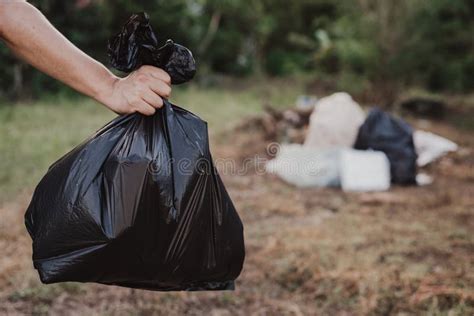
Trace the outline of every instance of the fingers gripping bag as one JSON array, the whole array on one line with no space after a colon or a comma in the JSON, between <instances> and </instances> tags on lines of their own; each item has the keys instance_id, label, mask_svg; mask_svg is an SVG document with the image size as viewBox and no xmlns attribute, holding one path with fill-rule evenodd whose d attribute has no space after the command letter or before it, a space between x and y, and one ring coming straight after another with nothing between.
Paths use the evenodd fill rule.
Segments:
<instances>
[{"instance_id":1,"label":"fingers gripping bag","mask_svg":"<svg viewBox=\"0 0 474 316\"><path fill-rule=\"evenodd\" d=\"M69 281L90 282L161 291L182 290L225 290L234 288L234 281L240 274L245 256L242 223L213 164L208 141L207 124L197 116L165 100L163 107L152 116L146 116L136 113L118 117L105 126L94 135L53 164L38 185L25 215L26 226L33 241L33 262L43 284ZM169 40L161 47L145 14L133 15L123 29L109 44L109 53L113 66L124 71L131 71L145 64L161 67L170 74L173 83L182 83L191 79L195 71L195 62L189 50Z\"/></svg>"}]
</instances>

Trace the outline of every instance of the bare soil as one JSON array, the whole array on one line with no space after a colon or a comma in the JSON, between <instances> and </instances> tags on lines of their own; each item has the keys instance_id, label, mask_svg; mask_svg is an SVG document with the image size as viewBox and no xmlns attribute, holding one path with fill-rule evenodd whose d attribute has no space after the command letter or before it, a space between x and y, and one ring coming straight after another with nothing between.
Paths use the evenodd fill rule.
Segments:
<instances>
[{"instance_id":1,"label":"bare soil","mask_svg":"<svg viewBox=\"0 0 474 316\"><path fill-rule=\"evenodd\" d=\"M48 314L53 315L398 315L425 314L474 315L474 135L441 122L413 122L455 141L463 148L445 157L423 170L434 177L434 184L422 187L393 187L389 192L375 193L344 193L336 189L297 189L272 176L249 171L240 175L223 175L224 181L244 222L247 254L245 265L234 292L162 293L91 284L67 283L47 286L40 284L31 262L31 242L23 224L23 214L31 196L27 193L0 209L0 315ZM214 157L235 159L241 162L256 155L266 158L265 149L268 144L258 130L229 131L218 137L213 147Z\"/></svg>"}]
</instances>

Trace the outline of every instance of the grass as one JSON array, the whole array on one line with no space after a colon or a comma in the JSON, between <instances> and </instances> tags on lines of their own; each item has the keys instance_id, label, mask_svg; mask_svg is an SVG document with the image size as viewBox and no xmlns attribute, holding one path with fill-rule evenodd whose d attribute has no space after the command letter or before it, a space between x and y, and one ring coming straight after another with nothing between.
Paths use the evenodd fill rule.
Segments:
<instances>
[{"instance_id":1,"label":"grass","mask_svg":"<svg viewBox=\"0 0 474 316\"><path fill-rule=\"evenodd\" d=\"M50 97L38 102L27 104L21 103L13 105L0 105L0 204L12 199L22 191L29 192L51 164L114 117L115 115L90 99L79 98ZM259 84L237 89L225 89L211 88L201 89L197 86L181 87L176 88L173 95L172 102L189 109L200 116L208 122L211 135L218 133L244 117L260 112L264 102L280 106L287 106L293 103L296 97L302 90L301 83L288 84L284 83L273 82L268 84Z\"/></svg>"},{"instance_id":2,"label":"grass","mask_svg":"<svg viewBox=\"0 0 474 316\"><path fill-rule=\"evenodd\" d=\"M18 104L14 106L4 106L0 108L0 201L4 202L24 190L30 190L53 162L114 116L89 100L74 101L57 99L30 104Z\"/></svg>"}]
</instances>

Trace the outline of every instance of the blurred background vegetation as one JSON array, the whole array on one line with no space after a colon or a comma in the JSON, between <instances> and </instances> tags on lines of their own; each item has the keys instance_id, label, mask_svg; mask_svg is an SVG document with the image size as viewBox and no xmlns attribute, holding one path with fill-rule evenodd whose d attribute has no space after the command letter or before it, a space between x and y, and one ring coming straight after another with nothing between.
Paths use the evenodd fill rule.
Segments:
<instances>
[{"instance_id":1,"label":"blurred background vegetation","mask_svg":"<svg viewBox=\"0 0 474 316\"><path fill-rule=\"evenodd\" d=\"M187 46L194 52L199 63L199 74L197 82L212 86L216 74L234 77L265 77L306 76L316 86L346 91L358 95L375 95L389 104L398 91L409 86L437 92L460 93L469 92L474 85L474 2L470 0L301 0L294 1L270 0L180 0L169 1L83 0L70 1L48 0L33 0L34 4L74 43L89 54L107 64L105 49L108 38L119 30L130 14L141 11L149 12L154 27L163 40L170 38ZM5 46L0 45L0 99L35 99L43 94L64 91L65 87L12 57Z\"/></svg>"}]
</instances>

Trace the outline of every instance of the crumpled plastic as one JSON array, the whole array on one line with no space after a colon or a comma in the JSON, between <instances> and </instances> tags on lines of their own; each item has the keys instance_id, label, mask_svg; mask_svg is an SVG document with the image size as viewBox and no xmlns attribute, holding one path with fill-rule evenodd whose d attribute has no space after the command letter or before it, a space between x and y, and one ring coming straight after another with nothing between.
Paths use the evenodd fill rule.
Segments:
<instances>
[{"instance_id":1,"label":"crumpled plastic","mask_svg":"<svg viewBox=\"0 0 474 316\"><path fill-rule=\"evenodd\" d=\"M269 161L265 167L267 172L275 174L288 183L302 188L309 187L340 187L340 164L339 162L342 149L338 148L315 148L299 144L282 144L275 158Z\"/></svg>"},{"instance_id":2,"label":"crumpled plastic","mask_svg":"<svg viewBox=\"0 0 474 316\"><path fill-rule=\"evenodd\" d=\"M318 100L310 117L310 122L304 145L310 147L321 149L336 147L353 147L359 128L363 123L365 119L365 113L357 102L354 101L350 95L344 92L339 92Z\"/></svg>"},{"instance_id":3,"label":"crumpled plastic","mask_svg":"<svg viewBox=\"0 0 474 316\"><path fill-rule=\"evenodd\" d=\"M175 43L170 38L162 45L160 45L156 35L151 26L147 13L139 13L131 16L120 32L109 41L108 50L108 54L111 65L118 70L125 72L130 72L138 68L143 65L151 65L164 69L170 76L173 84L180 84L191 80L194 76L196 72L196 63L190 50L183 46Z\"/></svg>"},{"instance_id":4,"label":"crumpled plastic","mask_svg":"<svg viewBox=\"0 0 474 316\"><path fill-rule=\"evenodd\" d=\"M369 149L384 152L388 158L390 165L391 181L392 183L405 185L416 184L417 160L417 155L414 144L412 128L406 122L401 119L395 117L377 108L373 108L369 113L365 121L360 127L354 147L356 149L365 150Z\"/></svg>"},{"instance_id":5,"label":"crumpled plastic","mask_svg":"<svg viewBox=\"0 0 474 316\"><path fill-rule=\"evenodd\" d=\"M414 132L413 136L415 148L418 156L417 160L417 164L419 167L423 167L427 165L448 153L453 152L458 150L458 145L450 140L448 139L432 133L420 130Z\"/></svg>"},{"instance_id":6,"label":"crumpled plastic","mask_svg":"<svg viewBox=\"0 0 474 316\"><path fill-rule=\"evenodd\" d=\"M192 113L165 100L163 107L152 116L144 116L138 113L118 117L52 165L36 188L25 216L25 223L33 242L33 262L43 284L69 281L90 282L161 291L182 290L225 290L234 288L234 280L240 275L245 255L242 223L213 163L208 140L207 123ZM150 34L148 29L138 25L127 37L144 38ZM174 60L173 53L165 63L177 66L183 63ZM143 64L139 53L134 67ZM129 67L128 59L124 59L122 69Z\"/></svg>"}]
</instances>

